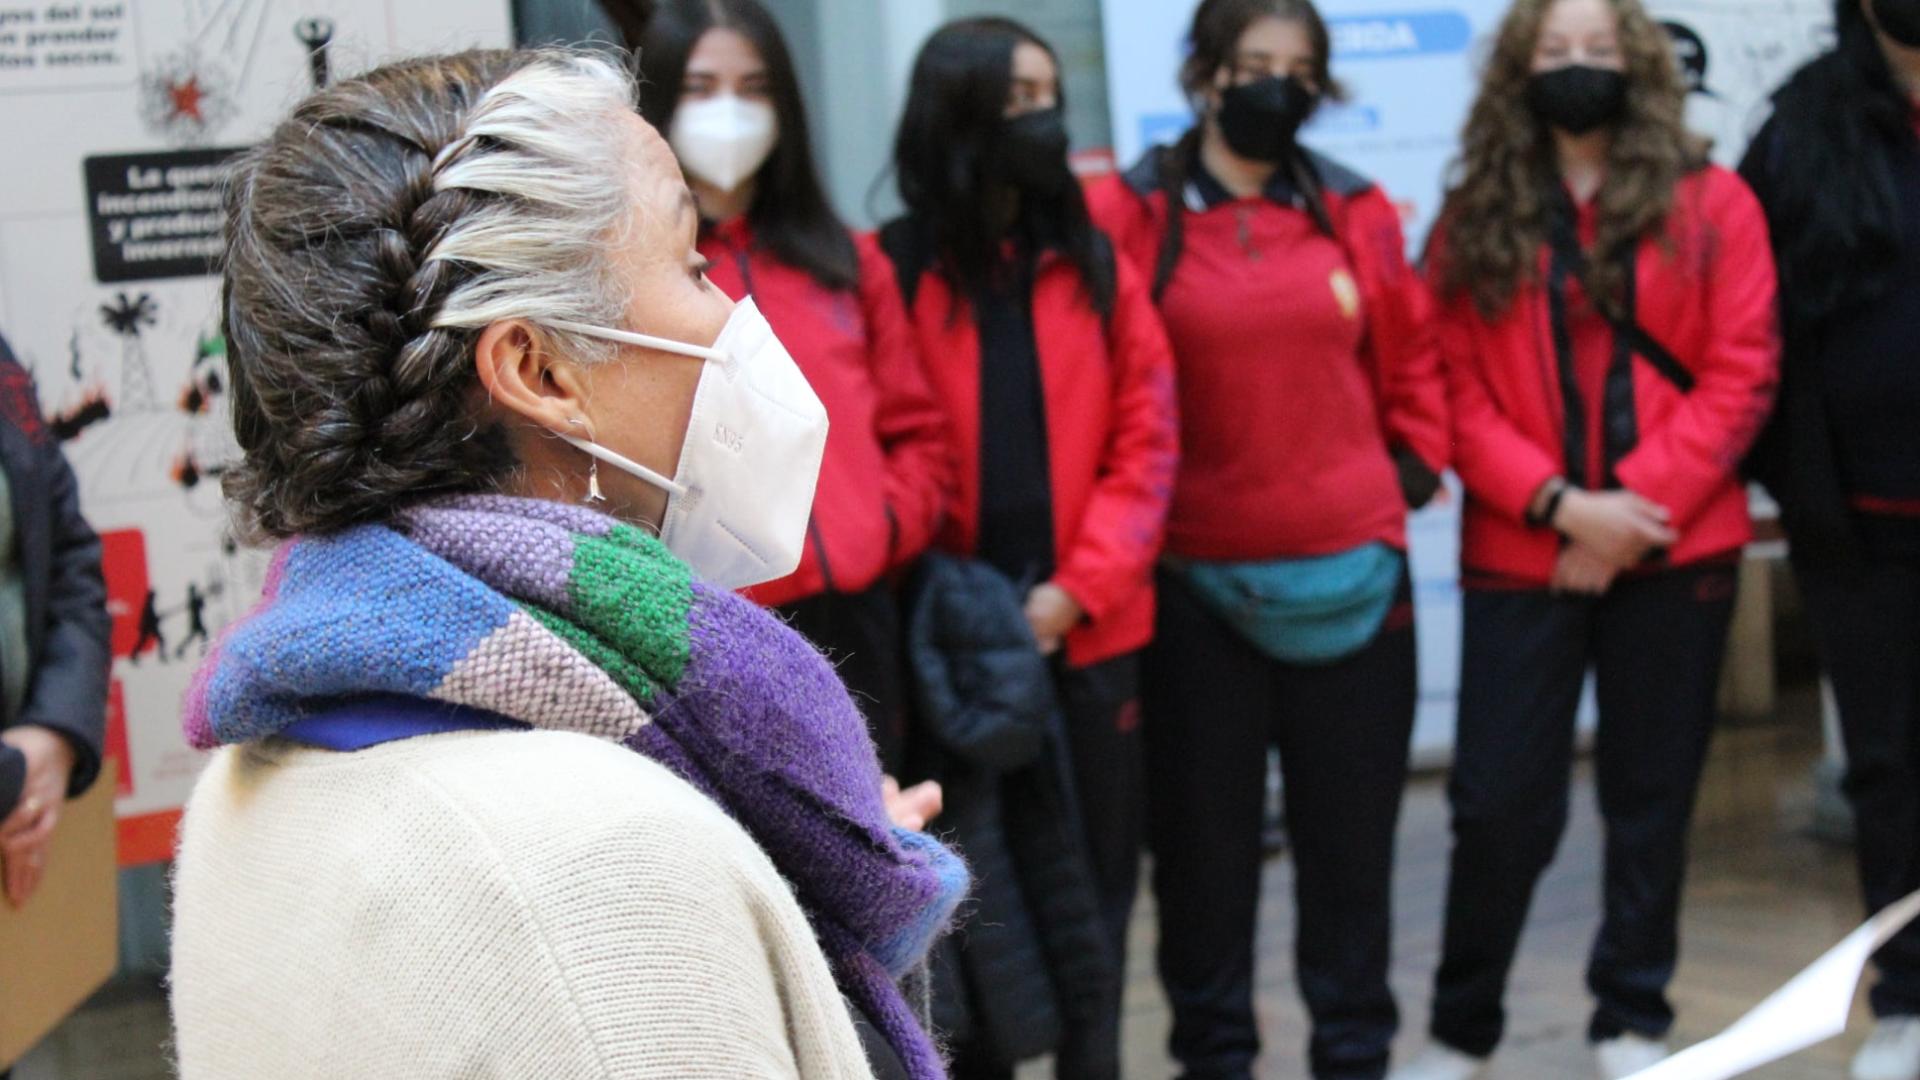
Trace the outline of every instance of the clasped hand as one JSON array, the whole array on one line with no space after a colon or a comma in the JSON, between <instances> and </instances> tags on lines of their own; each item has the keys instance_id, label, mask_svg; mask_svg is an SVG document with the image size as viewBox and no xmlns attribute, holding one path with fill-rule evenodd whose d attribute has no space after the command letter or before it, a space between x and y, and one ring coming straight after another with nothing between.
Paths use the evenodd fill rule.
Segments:
<instances>
[{"instance_id":1,"label":"clasped hand","mask_svg":"<svg viewBox=\"0 0 1920 1080\"><path fill-rule=\"evenodd\" d=\"M1604 594L1619 573L1640 563L1654 549L1670 546L1677 539L1667 509L1627 489L1597 492L1569 488L1560 502L1552 524L1571 541L1560 553L1550 584L1553 591L1589 595Z\"/></svg>"}]
</instances>

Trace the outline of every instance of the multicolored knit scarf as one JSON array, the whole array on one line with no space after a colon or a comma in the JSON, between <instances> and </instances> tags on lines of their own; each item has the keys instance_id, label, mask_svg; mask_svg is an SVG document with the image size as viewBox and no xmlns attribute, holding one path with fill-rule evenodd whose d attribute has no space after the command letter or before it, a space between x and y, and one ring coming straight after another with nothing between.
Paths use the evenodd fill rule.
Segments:
<instances>
[{"instance_id":1,"label":"multicolored knit scarf","mask_svg":"<svg viewBox=\"0 0 1920 1080\"><path fill-rule=\"evenodd\" d=\"M796 890L844 993L875 1023L916 1079L944 1076L940 1055L897 986L948 923L967 883L961 861L930 838L891 827L881 800L879 767L862 719L829 663L797 633L742 598L700 582L652 536L588 510L550 502L487 496L437 502L405 512L393 527L371 526L289 542L276 554L261 606L222 635L190 687L184 718L189 741L202 748L263 738L357 697L403 695L477 707L539 728L575 731L618 741L672 769L716 801L753 836Z\"/></svg>"}]
</instances>

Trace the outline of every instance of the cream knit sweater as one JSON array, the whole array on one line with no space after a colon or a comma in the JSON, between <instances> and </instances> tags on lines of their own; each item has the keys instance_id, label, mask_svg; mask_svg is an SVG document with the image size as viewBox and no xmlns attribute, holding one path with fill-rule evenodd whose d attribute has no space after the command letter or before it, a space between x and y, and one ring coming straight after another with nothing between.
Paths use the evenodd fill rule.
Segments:
<instances>
[{"instance_id":1,"label":"cream knit sweater","mask_svg":"<svg viewBox=\"0 0 1920 1080\"><path fill-rule=\"evenodd\" d=\"M178 865L172 982L177 1051L183 1080L860 1077L872 1076L846 1007L791 890L752 839L708 799L660 766L617 745L574 733L533 732L427 735L346 754L270 741L218 751L188 804Z\"/></svg>"}]
</instances>

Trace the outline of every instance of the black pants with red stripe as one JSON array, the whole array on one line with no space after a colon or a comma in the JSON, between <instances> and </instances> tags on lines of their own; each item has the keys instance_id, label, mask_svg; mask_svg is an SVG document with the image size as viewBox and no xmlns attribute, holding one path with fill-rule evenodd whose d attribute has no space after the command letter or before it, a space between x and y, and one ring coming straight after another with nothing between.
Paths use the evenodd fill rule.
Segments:
<instances>
[{"instance_id":1,"label":"black pants with red stripe","mask_svg":"<svg viewBox=\"0 0 1920 1080\"><path fill-rule=\"evenodd\" d=\"M1845 568L1800 567L1798 576L1837 703L1848 763L1844 787L1856 817L1856 852L1866 908L1875 912L1920 888L1920 564L1901 561L1876 561ZM1920 926L1910 926L1881 949L1875 959L1881 977L1871 992L1873 1012L1882 1017L1920 1015Z\"/></svg>"},{"instance_id":2,"label":"black pants with red stripe","mask_svg":"<svg viewBox=\"0 0 1920 1080\"><path fill-rule=\"evenodd\" d=\"M1313 1025L1309 1057L1315 1078L1384 1077L1399 1016L1387 982L1391 942L1390 902L1394 837L1408 765L1408 745L1415 707L1416 662L1410 598L1404 595L1377 638L1356 654L1326 666L1293 665L1271 659L1202 605L1178 575L1162 572L1157 637L1148 654L1144 679L1150 842L1160 920L1159 971L1175 1017L1170 1049L1190 1078L1248 1078L1261 1048L1254 1008L1254 964L1269 746L1279 747L1295 877L1297 976Z\"/></svg>"},{"instance_id":3,"label":"black pants with red stripe","mask_svg":"<svg viewBox=\"0 0 1920 1080\"><path fill-rule=\"evenodd\" d=\"M1436 980L1432 1032L1438 1040L1477 1057L1491 1053L1504 1033L1504 992L1536 883L1555 855L1567 819L1578 703L1587 669L1594 668L1600 716L1594 757L1599 801L1605 827L1603 918L1590 958L1587 984L1597 1001L1588 1036L1597 1041L1628 1033L1663 1037L1674 1017L1665 993L1678 956L1677 927L1688 827L1715 717L1717 691L1735 593L1737 566L1718 562L1621 580L1599 599L1556 596L1543 589L1469 588L1465 594L1458 732L1449 787L1454 837L1442 959Z\"/></svg>"},{"instance_id":4,"label":"black pants with red stripe","mask_svg":"<svg viewBox=\"0 0 1920 1080\"><path fill-rule=\"evenodd\" d=\"M859 593L824 592L774 609L825 653L833 663L868 722L883 769L896 776L903 766L906 702L900 619L896 597L885 580Z\"/></svg>"}]
</instances>

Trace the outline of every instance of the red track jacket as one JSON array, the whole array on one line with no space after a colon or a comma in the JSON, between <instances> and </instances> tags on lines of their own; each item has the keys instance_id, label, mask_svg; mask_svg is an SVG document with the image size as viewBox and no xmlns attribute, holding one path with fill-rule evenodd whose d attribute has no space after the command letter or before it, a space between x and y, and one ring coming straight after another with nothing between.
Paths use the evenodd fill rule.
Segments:
<instances>
[{"instance_id":1,"label":"red track jacket","mask_svg":"<svg viewBox=\"0 0 1920 1080\"><path fill-rule=\"evenodd\" d=\"M948 482L948 453L942 412L929 388L889 261L870 236L856 236L860 280L856 290L828 290L802 269L781 263L756 247L744 219L705 229L698 250L712 262L708 277L732 298L752 297L823 403L831 421L803 562L791 576L745 590L749 598L772 607L829 591L851 593L869 588L888 571L920 555L938 530Z\"/></svg>"},{"instance_id":2,"label":"red track jacket","mask_svg":"<svg viewBox=\"0 0 1920 1080\"><path fill-rule=\"evenodd\" d=\"M1736 550L1751 537L1746 492L1735 471L1772 406L1779 355L1774 268L1763 211L1742 181L1729 171L1711 166L1681 181L1665 236L1643 240L1637 252L1636 313L1638 323L1691 373L1696 384L1685 392L1636 355L1631 386L1639 441L1615 469L1621 484L1668 509L1679 538L1668 556L1677 565ZM1551 529L1527 525L1524 512L1543 482L1564 472L1562 403L1546 288L1539 283L1522 287L1507 310L1490 321L1463 294L1440 304L1438 327L1448 379L1456 442L1454 466L1467 487L1461 558L1465 570L1536 584L1549 581L1562 543ZM1549 255L1542 244L1540 280L1544 282Z\"/></svg>"},{"instance_id":3,"label":"red track jacket","mask_svg":"<svg viewBox=\"0 0 1920 1080\"><path fill-rule=\"evenodd\" d=\"M1115 310L1108 326L1084 295L1081 276L1071 263L1049 253L1036 270L1032 309L1047 424L1057 569L1053 580L1085 609L1088 619L1066 639L1068 661L1080 667L1140 649L1152 638L1154 612L1152 568L1159 554L1178 450L1175 391L1168 343L1144 283L1125 258L1116 258ZM956 300L945 278L930 267L919 279L912 316L929 378L945 411L957 484L938 543L956 554L970 555L977 539L981 442L979 334L968 302Z\"/></svg>"},{"instance_id":4,"label":"red track jacket","mask_svg":"<svg viewBox=\"0 0 1920 1080\"><path fill-rule=\"evenodd\" d=\"M1168 531L1168 549L1189 558L1244 561L1324 555L1380 540L1404 549L1407 508L1389 451L1409 450L1437 475L1449 465L1445 385L1429 323L1430 305L1423 281L1408 267L1397 210L1379 187L1329 159L1312 154L1333 234L1329 239L1293 201L1285 181L1265 195L1237 200L1196 169L1184 192L1182 256L1160 302L1175 352L1182 417L1182 460ZM1155 182L1164 148L1154 150L1125 175L1102 180L1088 194L1095 216L1144 277L1155 273L1167 226L1166 198Z\"/></svg>"}]
</instances>

